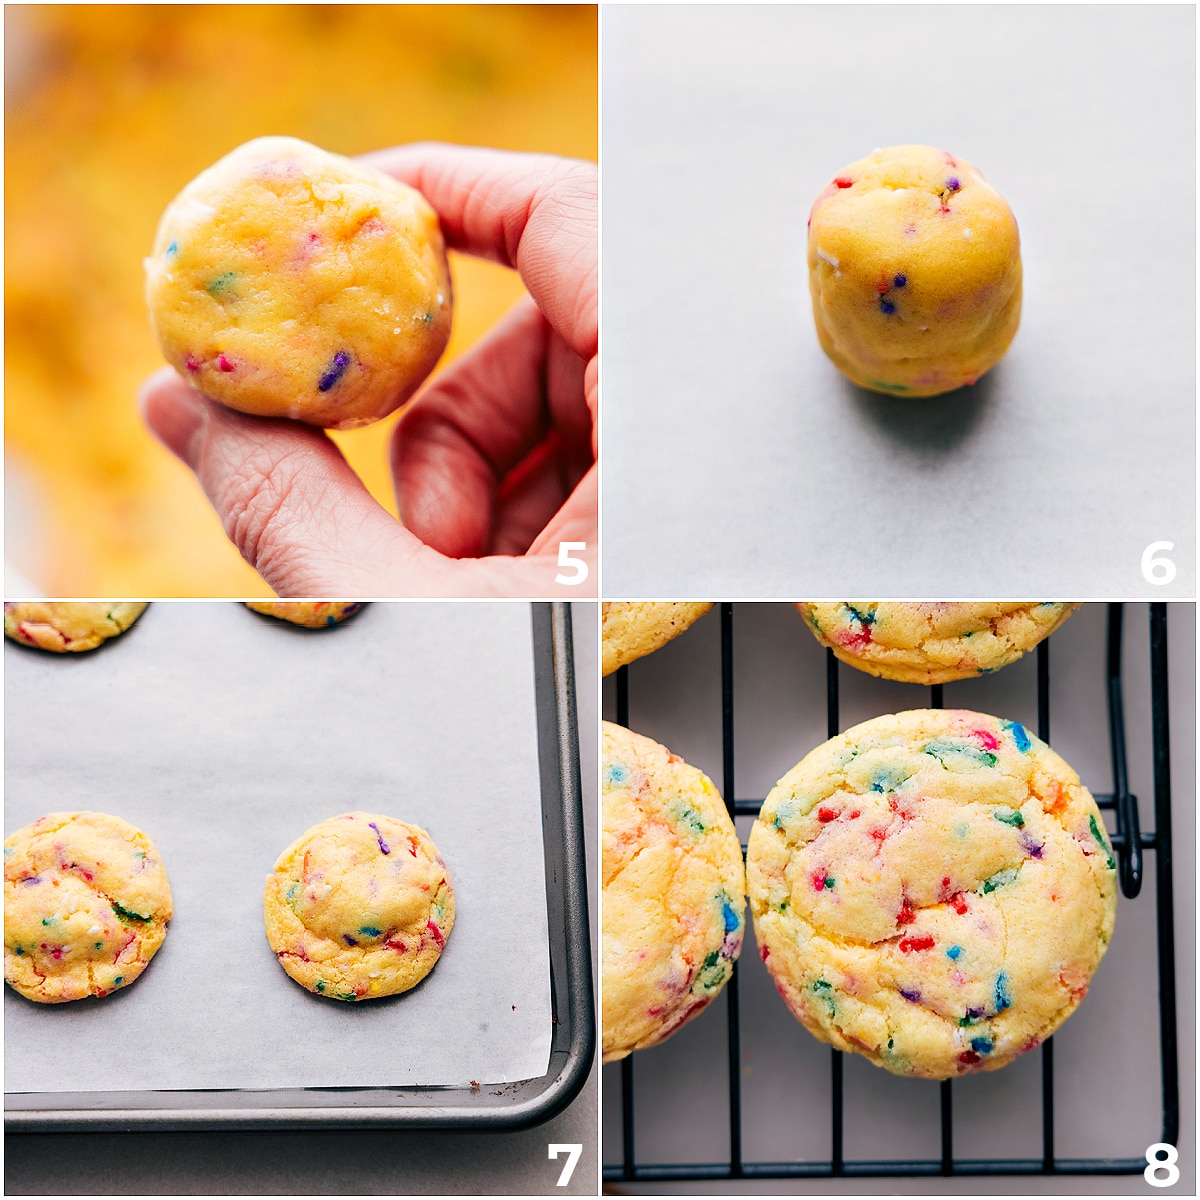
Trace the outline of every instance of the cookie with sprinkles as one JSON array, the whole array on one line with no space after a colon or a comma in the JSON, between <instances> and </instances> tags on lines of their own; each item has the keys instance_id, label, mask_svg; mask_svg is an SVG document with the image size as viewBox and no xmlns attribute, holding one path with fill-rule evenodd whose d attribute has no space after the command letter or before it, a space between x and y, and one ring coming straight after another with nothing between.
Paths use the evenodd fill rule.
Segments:
<instances>
[{"instance_id":1,"label":"cookie with sprinkles","mask_svg":"<svg viewBox=\"0 0 1200 1200\"><path fill-rule=\"evenodd\" d=\"M602 782L602 1050L606 1063L660 1043L703 1010L725 985L740 952L744 933L745 879L740 843L721 796L706 776L652 740L616 725L603 723Z\"/></svg>"},{"instance_id":2,"label":"cookie with sprinkles","mask_svg":"<svg viewBox=\"0 0 1200 1200\"><path fill-rule=\"evenodd\" d=\"M113 602L108 603L28 601L24 602L4 602L4 635L21 644L57 653L72 653L92 650L127 630L147 607L147 603Z\"/></svg>"},{"instance_id":3,"label":"cookie with sprinkles","mask_svg":"<svg viewBox=\"0 0 1200 1200\"><path fill-rule=\"evenodd\" d=\"M321 629L340 623L364 607L361 602L314 602L268 601L264 602L245 602L246 607L257 613L308 628Z\"/></svg>"},{"instance_id":4,"label":"cookie with sprinkles","mask_svg":"<svg viewBox=\"0 0 1200 1200\"><path fill-rule=\"evenodd\" d=\"M325 821L306 831L281 854L264 887L264 917L267 939L285 972L309 991L333 999L354 1001L394 995L411 989L432 971L444 949L455 920L454 894L447 866L426 831L390 817L353 811Z\"/></svg>"},{"instance_id":5,"label":"cookie with sprinkles","mask_svg":"<svg viewBox=\"0 0 1200 1200\"><path fill-rule=\"evenodd\" d=\"M451 283L439 219L421 194L369 165L327 152L295 138L263 137L238 147L187 185L164 211L144 270L151 321L165 357L185 379L214 400L249 414L289 417L323 427L348 429L377 421L407 401L435 365L450 338Z\"/></svg>"},{"instance_id":6,"label":"cookie with sprinkles","mask_svg":"<svg viewBox=\"0 0 1200 1200\"><path fill-rule=\"evenodd\" d=\"M857 602L799 602L795 605L818 640L846 664L881 678L924 684L938 684L994 672L1020 658L1058 628L1080 605L1055 602L1017 603L983 603Z\"/></svg>"},{"instance_id":7,"label":"cookie with sprinkles","mask_svg":"<svg viewBox=\"0 0 1200 1200\"><path fill-rule=\"evenodd\" d=\"M1022 277L1018 228L1008 203L970 162L946 152L920 144L881 149L841 170L814 201L808 223L808 267L815 322L821 346L843 374L861 387L901 397L933 396L971 384L1000 361L1014 338L1020 320Z\"/></svg>"},{"instance_id":8,"label":"cookie with sprinkles","mask_svg":"<svg viewBox=\"0 0 1200 1200\"><path fill-rule=\"evenodd\" d=\"M8 837L4 844L4 899L5 981L24 997L40 1003L60 1003L92 996L103 997L136 981L163 943L172 913L172 896L165 868L150 838L128 822L108 814L82 811L51 813Z\"/></svg>"},{"instance_id":9,"label":"cookie with sprinkles","mask_svg":"<svg viewBox=\"0 0 1200 1200\"><path fill-rule=\"evenodd\" d=\"M1002 1067L1051 1036L1079 1005L1110 940L1116 908L1116 863L1095 801L1066 762L1018 723L967 711L923 709L878 718L857 726L814 749L771 790L752 829L747 859L749 898L761 956L789 1010L814 1034L841 1050L857 1052L895 1074L936 1079Z\"/></svg>"},{"instance_id":10,"label":"cookie with sprinkles","mask_svg":"<svg viewBox=\"0 0 1200 1200\"><path fill-rule=\"evenodd\" d=\"M685 631L712 608L711 602L612 602L602 604L602 672L606 676L623 666L655 651Z\"/></svg>"}]
</instances>

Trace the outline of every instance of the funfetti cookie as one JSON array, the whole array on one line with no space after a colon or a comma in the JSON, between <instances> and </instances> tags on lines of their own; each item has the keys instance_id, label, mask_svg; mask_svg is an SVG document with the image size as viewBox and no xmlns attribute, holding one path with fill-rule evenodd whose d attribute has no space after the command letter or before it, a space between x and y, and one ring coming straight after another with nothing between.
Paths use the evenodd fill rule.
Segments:
<instances>
[{"instance_id":1,"label":"funfetti cookie","mask_svg":"<svg viewBox=\"0 0 1200 1200\"><path fill-rule=\"evenodd\" d=\"M332 999L352 1001L395 995L415 987L434 968L445 947L455 920L454 894L447 866L425 830L387 816L352 811L325 821L307 830L280 855L264 889L264 918L268 942L286 973L308 990Z\"/></svg>"},{"instance_id":2,"label":"funfetti cookie","mask_svg":"<svg viewBox=\"0 0 1200 1200\"><path fill-rule=\"evenodd\" d=\"M685 631L712 608L711 602L612 602L602 604L602 674L608 676L619 668L658 649Z\"/></svg>"},{"instance_id":3,"label":"funfetti cookie","mask_svg":"<svg viewBox=\"0 0 1200 1200\"><path fill-rule=\"evenodd\" d=\"M923 145L902 145L879 150L839 171L817 198L811 210L808 231L808 267L815 322L820 344L839 370L859 386L899 397L931 396L971 384L1000 361L1012 341L1020 320L1022 277L1018 228L1008 204L975 166L960 157Z\"/></svg>"},{"instance_id":4,"label":"funfetti cookie","mask_svg":"<svg viewBox=\"0 0 1200 1200\"><path fill-rule=\"evenodd\" d=\"M1008 603L946 603L857 601L824 603L799 602L795 605L818 640L846 664L876 676L904 682L938 684L994 672L1020 658L1058 628L1080 605L1056 602Z\"/></svg>"},{"instance_id":5,"label":"funfetti cookie","mask_svg":"<svg viewBox=\"0 0 1200 1200\"><path fill-rule=\"evenodd\" d=\"M814 1035L839 1049L857 1052L895 1074L937 1079L1004 1066L1054 1033L1081 1002L1111 937L1116 905L1116 862L1096 804L1071 767L1018 723L967 711L924 709L880 717L850 729L813 750L771 790L752 829L747 858L749 897L761 957L791 1011Z\"/></svg>"},{"instance_id":6,"label":"funfetti cookie","mask_svg":"<svg viewBox=\"0 0 1200 1200\"><path fill-rule=\"evenodd\" d=\"M339 601L335 602L264 601L260 602L245 602L247 607L255 612L307 628L319 629L338 624L364 607L361 602Z\"/></svg>"},{"instance_id":7,"label":"funfetti cookie","mask_svg":"<svg viewBox=\"0 0 1200 1200\"><path fill-rule=\"evenodd\" d=\"M439 219L421 194L369 165L324 151L295 138L261 137L239 147L191 181L164 211L146 267L146 300L163 355L185 379L214 400L246 413L288 417L329 428L349 428L377 421L404 403L431 371L448 342L451 320L451 284Z\"/></svg>"},{"instance_id":8,"label":"funfetti cookie","mask_svg":"<svg viewBox=\"0 0 1200 1200\"><path fill-rule=\"evenodd\" d=\"M113 602L109 603L29 601L4 603L4 634L10 639L25 645L57 653L82 652L92 650L127 630L146 608L146 603Z\"/></svg>"},{"instance_id":9,"label":"funfetti cookie","mask_svg":"<svg viewBox=\"0 0 1200 1200\"><path fill-rule=\"evenodd\" d=\"M709 778L652 740L613 724L603 723L602 782L602 1050L606 1063L662 1042L710 1004L730 978L744 935L744 870L739 840L721 797Z\"/></svg>"},{"instance_id":10,"label":"funfetti cookie","mask_svg":"<svg viewBox=\"0 0 1200 1200\"><path fill-rule=\"evenodd\" d=\"M94 996L103 997L136 981L163 943L172 913L172 894L163 864L150 838L128 822L107 814L83 811L52 813L10 835L4 842L5 981L23 996L39 1003L59 1003Z\"/></svg>"}]
</instances>

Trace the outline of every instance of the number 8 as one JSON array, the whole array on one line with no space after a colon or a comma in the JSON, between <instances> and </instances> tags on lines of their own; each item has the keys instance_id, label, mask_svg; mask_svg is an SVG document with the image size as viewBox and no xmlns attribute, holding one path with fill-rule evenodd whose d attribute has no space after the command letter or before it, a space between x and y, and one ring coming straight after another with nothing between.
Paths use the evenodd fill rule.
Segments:
<instances>
[{"instance_id":1,"label":"number 8","mask_svg":"<svg viewBox=\"0 0 1200 1200\"><path fill-rule=\"evenodd\" d=\"M1153 1187L1171 1187L1180 1179L1180 1172L1177 1166L1178 1152L1175 1146L1161 1142L1154 1144L1147 1148L1145 1155L1148 1164L1144 1171L1144 1179ZM1159 1178L1156 1173L1160 1171L1166 1171L1166 1178Z\"/></svg>"}]
</instances>

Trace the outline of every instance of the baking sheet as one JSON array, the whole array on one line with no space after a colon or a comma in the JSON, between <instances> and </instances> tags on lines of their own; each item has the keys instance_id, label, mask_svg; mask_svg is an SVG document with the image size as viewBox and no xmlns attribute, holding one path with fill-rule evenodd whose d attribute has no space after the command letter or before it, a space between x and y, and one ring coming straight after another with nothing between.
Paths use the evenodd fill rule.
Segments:
<instances>
[{"instance_id":1,"label":"baking sheet","mask_svg":"<svg viewBox=\"0 0 1200 1200\"><path fill-rule=\"evenodd\" d=\"M257 616L237 603L158 602L126 634L92 654L58 657L5 643L5 828L8 833L50 811L90 808L121 815L150 834L168 867L176 908L164 946L137 983L100 1001L38 1006L5 988L5 1089L9 1092L487 1084L538 1077L547 1071L552 1024L530 609L526 604L372 604L342 626L313 633ZM386 813L427 828L449 866L456 895L456 924L435 971L405 995L362 1003L334 1003L307 992L283 973L265 940L262 917L262 885L278 854L305 828L352 808Z\"/></svg>"}]
</instances>

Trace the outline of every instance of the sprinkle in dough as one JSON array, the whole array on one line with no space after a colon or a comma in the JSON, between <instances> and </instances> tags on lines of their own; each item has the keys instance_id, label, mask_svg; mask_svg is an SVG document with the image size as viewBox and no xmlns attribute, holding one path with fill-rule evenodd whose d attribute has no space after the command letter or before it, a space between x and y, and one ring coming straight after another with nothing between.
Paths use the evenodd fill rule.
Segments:
<instances>
[{"instance_id":1,"label":"sprinkle in dough","mask_svg":"<svg viewBox=\"0 0 1200 1200\"><path fill-rule=\"evenodd\" d=\"M276 601L272 602L244 602L252 611L307 628L325 628L337 624L351 616L364 606L359 602L301 602Z\"/></svg>"},{"instance_id":2,"label":"sprinkle in dough","mask_svg":"<svg viewBox=\"0 0 1200 1200\"><path fill-rule=\"evenodd\" d=\"M5 602L4 607L4 634L10 639L25 645L57 653L89 651L127 630L147 607L146 603L113 602L109 603L90 603L29 601L25 602Z\"/></svg>"},{"instance_id":3,"label":"sprinkle in dough","mask_svg":"<svg viewBox=\"0 0 1200 1200\"><path fill-rule=\"evenodd\" d=\"M1095 801L1066 762L1018 723L972 712L925 709L881 717L855 727L813 750L770 792L752 829L747 860L749 898L761 955L790 1011L817 1037L842 1050L855 1051L896 1074L936 1079L1004 1066L1051 1035L1078 1006L1108 945L1116 909L1115 860Z\"/></svg>"},{"instance_id":4,"label":"sprinkle in dough","mask_svg":"<svg viewBox=\"0 0 1200 1200\"><path fill-rule=\"evenodd\" d=\"M4 843L5 981L23 996L39 1003L59 1003L91 996L103 997L136 981L162 944L172 912L171 889L161 860L150 838L129 823L112 815L84 811L52 813L12 834Z\"/></svg>"},{"instance_id":5,"label":"sprinkle in dough","mask_svg":"<svg viewBox=\"0 0 1200 1200\"><path fill-rule=\"evenodd\" d=\"M1017 660L1055 630L1080 606L1074 603L961 603L875 602L859 601L824 603L799 602L795 605L818 640L848 665L886 679L924 684L937 684L993 672Z\"/></svg>"},{"instance_id":6,"label":"sprinkle in dough","mask_svg":"<svg viewBox=\"0 0 1200 1200\"><path fill-rule=\"evenodd\" d=\"M415 986L434 968L445 946L455 919L454 893L445 863L426 831L390 817L354 812L326 820L307 831L284 851L267 880L264 895L264 917L268 942L286 973L308 990L330 998L353 1001L399 994Z\"/></svg>"},{"instance_id":7,"label":"sprinkle in dough","mask_svg":"<svg viewBox=\"0 0 1200 1200\"><path fill-rule=\"evenodd\" d=\"M745 879L740 844L723 800L709 779L656 742L616 725L603 723L602 844L603 905L602 916L603 1059L608 1062L662 1042L707 1006L729 980L744 937Z\"/></svg>"}]
</instances>

